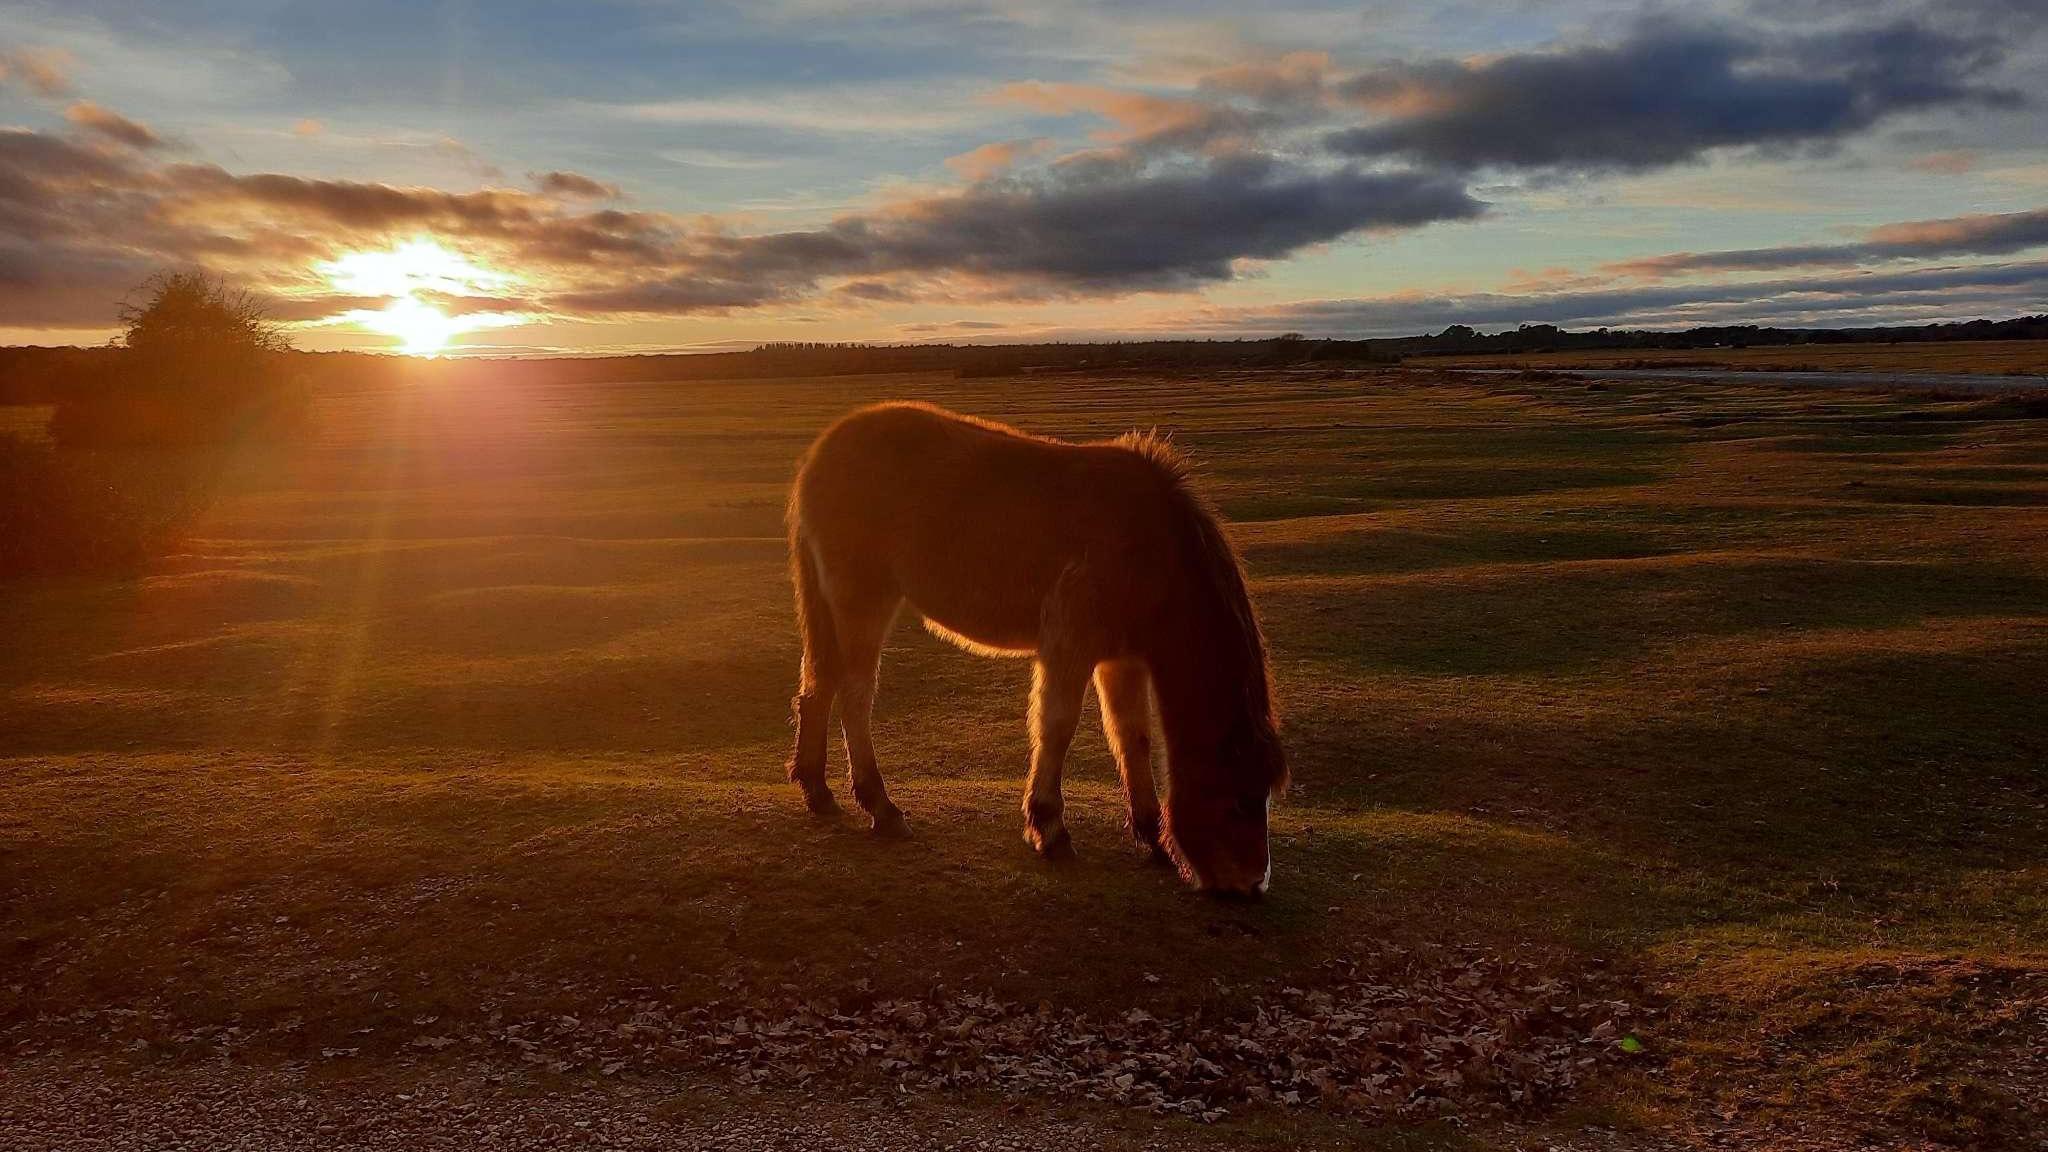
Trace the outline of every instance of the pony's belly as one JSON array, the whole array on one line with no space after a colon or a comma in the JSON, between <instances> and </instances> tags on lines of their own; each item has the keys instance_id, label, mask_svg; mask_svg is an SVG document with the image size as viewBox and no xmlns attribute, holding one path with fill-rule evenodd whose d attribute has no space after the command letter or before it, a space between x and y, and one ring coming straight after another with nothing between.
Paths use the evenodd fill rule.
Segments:
<instances>
[{"instance_id":1,"label":"pony's belly","mask_svg":"<svg viewBox=\"0 0 2048 1152\"><path fill-rule=\"evenodd\" d=\"M1051 582L1040 574L1029 556L995 556L970 546L957 546L943 553L944 564L915 565L898 563L897 576L909 605L924 617L929 631L968 650L988 654L1030 654L1039 647L1039 630L1044 608L1044 587Z\"/></svg>"},{"instance_id":2,"label":"pony's belly","mask_svg":"<svg viewBox=\"0 0 2048 1152\"><path fill-rule=\"evenodd\" d=\"M946 624L930 615L922 615L923 622L928 632L971 653L995 657L1025 657L1033 655L1038 647L1036 634L986 633L979 635L969 634Z\"/></svg>"}]
</instances>

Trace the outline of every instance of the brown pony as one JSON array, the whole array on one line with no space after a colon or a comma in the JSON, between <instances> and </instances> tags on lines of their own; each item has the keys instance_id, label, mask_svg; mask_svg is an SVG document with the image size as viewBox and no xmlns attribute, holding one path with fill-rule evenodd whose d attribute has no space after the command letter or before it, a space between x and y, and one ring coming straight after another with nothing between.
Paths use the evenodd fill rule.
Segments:
<instances>
[{"instance_id":1,"label":"brown pony","mask_svg":"<svg viewBox=\"0 0 2048 1152\"><path fill-rule=\"evenodd\" d=\"M1061 773L1091 675L1125 790L1130 832L1157 857L1169 855L1187 879L1204 890L1256 896L1269 882L1267 810L1286 780L1262 637L1236 557L1211 512L1190 488L1184 463L1162 440L1141 433L1087 445L1064 443L923 404L890 403L859 410L838 421L813 444L799 468L789 508L791 562L803 645L791 777L820 814L838 810L826 780L827 724L837 696L854 795L880 835L909 831L877 768L869 730L880 649L906 599L932 632L978 654L1034 657L1025 839L1047 859L1072 855L1062 816ZM1167 798L1163 810L1152 785L1150 697L1155 697L1166 746Z\"/></svg>"}]
</instances>

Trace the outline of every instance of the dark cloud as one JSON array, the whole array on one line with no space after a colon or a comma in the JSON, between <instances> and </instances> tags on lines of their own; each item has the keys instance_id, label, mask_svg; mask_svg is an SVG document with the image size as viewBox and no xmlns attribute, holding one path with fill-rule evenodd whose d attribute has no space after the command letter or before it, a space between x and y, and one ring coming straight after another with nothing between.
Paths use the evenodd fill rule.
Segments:
<instances>
[{"instance_id":1,"label":"dark cloud","mask_svg":"<svg viewBox=\"0 0 2048 1152\"><path fill-rule=\"evenodd\" d=\"M2012 105L2021 99L1987 79L2001 58L1993 39L1946 33L1908 20L1882 26L1786 36L1699 26L1649 23L1618 43L1382 68L1345 82L1343 94L1378 117L1373 123L1333 133L1328 145L1340 154L1397 158L1458 171L1491 168L1589 172L1646 170L1692 160L1718 148L1826 145L1896 114L1923 109Z\"/></svg>"},{"instance_id":2,"label":"dark cloud","mask_svg":"<svg viewBox=\"0 0 2048 1152\"><path fill-rule=\"evenodd\" d=\"M8 327L87 328L112 326L121 300L158 266L146 259L110 252L80 251L49 243L30 245L0 237L0 323Z\"/></svg>"},{"instance_id":3,"label":"dark cloud","mask_svg":"<svg viewBox=\"0 0 2048 1152\"><path fill-rule=\"evenodd\" d=\"M893 303L907 302L915 297L901 286L880 280L856 280L839 285L834 291L836 296L864 302Z\"/></svg>"},{"instance_id":4,"label":"dark cloud","mask_svg":"<svg viewBox=\"0 0 2048 1152\"><path fill-rule=\"evenodd\" d=\"M792 300L791 293L768 282L709 279L691 272L673 276L566 292L554 296L549 303L568 312L586 314L686 314L729 311L757 307Z\"/></svg>"},{"instance_id":5,"label":"dark cloud","mask_svg":"<svg viewBox=\"0 0 2048 1152\"><path fill-rule=\"evenodd\" d=\"M1842 244L1800 245L1696 253L1682 252L1613 262L1602 266L1603 271L1626 276L1664 278L1697 273L1768 270L1794 267L1845 266L1899 259L1926 258L1964 254L2003 255L2048 245L2048 208L2034 210L1898 223L1869 230L1862 241Z\"/></svg>"},{"instance_id":6,"label":"dark cloud","mask_svg":"<svg viewBox=\"0 0 2048 1152\"><path fill-rule=\"evenodd\" d=\"M538 190L546 195L578 199L611 200L620 198L621 190L616 184L606 183L576 172L556 170L542 173L529 174Z\"/></svg>"},{"instance_id":7,"label":"dark cloud","mask_svg":"<svg viewBox=\"0 0 2048 1152\"><path fill-rule=\"evenodd\" d=\"M1037 281L1085 291L1186 288L1231 278L1236 260L1276 260L1311 245L1370 229L1402 229L1478 216L1483 208L1458 182L1424 174L1302 169L1256 155L1232 155L1199 165L1162 170L1088 172L986 182L958 196L927 199L862 223L872 253L885 267Z\"/></svg>"},{"instance_id":8,"label":"dark cloud","mask_svg":"<svg viewBox=\"0 0 2048 1152\"><path fill-rule=\"evenodd\" d=\"M160 136L145 125L90 101L82 100L69 105L64 114L68 122L100 137L126 147L141 149L157 148L164 143Z\"/></svg>"},{"instance_id":9,"label":"dark cloud","mask_svg":"<svg viewBox=\"0 0 2048 1152\"><path fill-rule=\"evenodd\" d=\"M1098 156L842 217L817 230L745 235L709 231L658 213L568 210L548 197L504 188L462 193L270 174L236 175L211 165L170 165L160 179L188 204L184 215L231 223L254 215L319 223L329 232L364 237L416 229L501 246L513 260L565 268L571 279L591 279L600 268L619 275L563 294L567 308L674 313L752 307L802 298L830 279L940 276L969 279L991 294L1109 294L1145 290L1182 290L1233 277L1238 261L1273 259L1362 230L1403 228L1476 216L1483 208L1455 181L1427 175L1297 167L1249 153L1156 166L1119 154Z\"/></svg>"},{"instance_id":10,"label":"dark cloud","mask_svg":"<svg viewBox=\"0 0 2048 1152\"><path fill-rule=\"evenodd\" d=\"M847 215L818 230L746 236L699 235L680 242L679 269L635 283L564 298L570 308L673 313L743 307L801 298L827 278L860 277L860 294L874 300L897 277L937 277L970 282L985 296L1110 295L1139 291L1178 291L1233 278L1238 261L1278 259L1310 246L1365 230L1406 228L1477 216L1484 207L1455 182L1422 174L1303 169L1253 154L1158 169L1121 158L1058 166L1044 173L984 181L965 190L905 202L881 211Z\"/></svg>"},{"instance_id":11,"label":"dark cloud","mask_svg":"<svg viewBox=\"0 0 2048 1152\"><path fill-rule=\"evenodd\" d=\"M505 235L531 223L546 210L533 195L513 190L490 189L465 193L364 182L307 178L276 174L234 175L215 165L171 165L162 173L170 185L181 193L215 209L251 207L322 221L346 228L381 231L406 226L431 226L484 234Z\"/></svg>"}]
</instances>

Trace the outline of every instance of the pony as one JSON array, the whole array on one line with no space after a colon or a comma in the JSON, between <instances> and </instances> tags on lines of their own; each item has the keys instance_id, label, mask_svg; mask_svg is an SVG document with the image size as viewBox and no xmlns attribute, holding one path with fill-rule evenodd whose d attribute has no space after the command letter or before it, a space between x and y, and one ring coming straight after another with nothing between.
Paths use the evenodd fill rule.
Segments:
<instances>
[{"instance_id":1,"label":"pony","mask_svg":"<svg viewBox=\"0 0 2048 1152\"><path fill-rule=\"evenodd\" d=\"M1032 658L1029 771L1023 803L1026 843L1049 860L1074 852L1063 818L1061 775L1091 678L1123 786L1129 834L1157 860L1170 861L1196 888L1224 895L1259 896L1270 883L1267 811L1287 782L1264 640L1237 556L1208 506L1192 489L1186 461L1156 434L1131 433L1110 441L1070 444L921 403L892 402L856 410L823 431L801 460L788 506L790 560L802 649L794 711L797 742L787 772L815 813L840 811L826 780L829 718L836 698L854 797L880 836L907 836L908 824L888 794L873 751L871 723L881 647L906 601L931 632L975 654ZM1157 796L1152 771L1153 703L1165 742L1166 798Z\"/></svg>"}]
</instances>

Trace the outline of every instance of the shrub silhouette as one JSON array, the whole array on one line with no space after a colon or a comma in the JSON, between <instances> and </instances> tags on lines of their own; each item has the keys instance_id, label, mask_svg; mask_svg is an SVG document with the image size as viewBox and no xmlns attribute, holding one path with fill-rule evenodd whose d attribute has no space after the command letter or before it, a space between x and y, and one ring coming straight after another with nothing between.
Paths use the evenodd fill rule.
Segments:
<instances>
[{"instance_id":1,"label":"shrub silhouette","mask_svg":"<svg viewBox=\"0 0 2048 1152\"><path fill-rule=\"evenodd\" d=\"M118 459L122 455L87 451L57 451L47 445L0 434L0 579L43 575L129 572L169 542L190 514L194 490L182 469L162 467L162 461Z\"/></svg>"},{"instance_id":2,"label":"shrub silhouette","mask_svg":"<svg viewBox=\"0 0 2048 1152\"><path fill-rule=\"evenodd\" d=\"M217 444L249 435L288 435L304 430L308 399L302 384L288 377L284 362L291 345L250 294L227 287L222 281L198 272L170 272L156 276L142 286L143 303L124 306L121 317L125 330L113 355L101 363L98 372L65 391L52 418L48 433L61 447Z\"/></svg>"}]
</instances>

